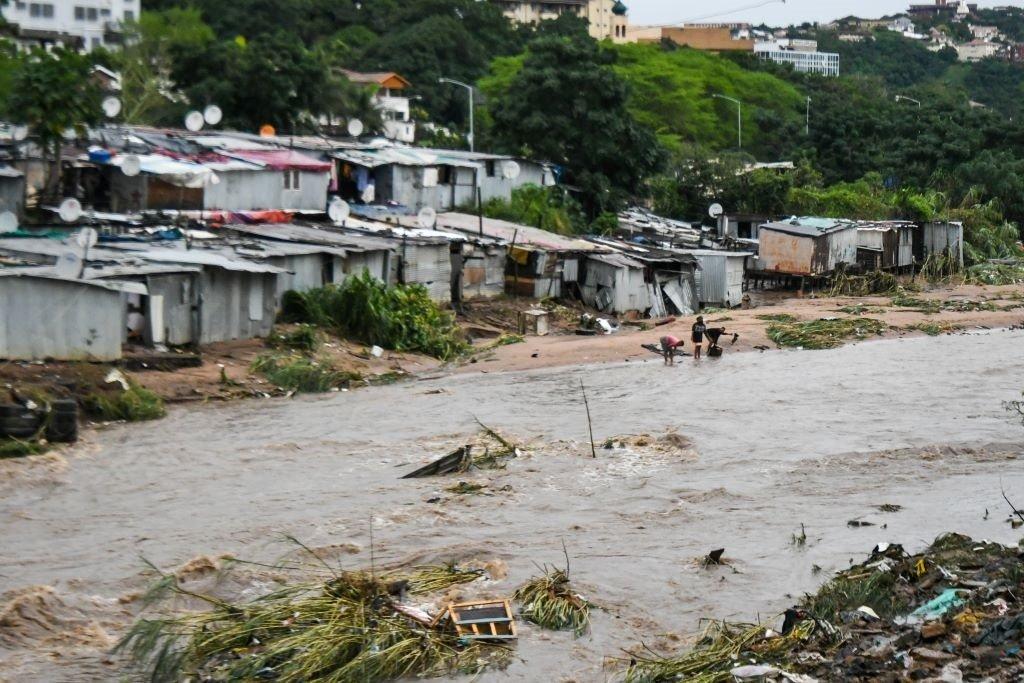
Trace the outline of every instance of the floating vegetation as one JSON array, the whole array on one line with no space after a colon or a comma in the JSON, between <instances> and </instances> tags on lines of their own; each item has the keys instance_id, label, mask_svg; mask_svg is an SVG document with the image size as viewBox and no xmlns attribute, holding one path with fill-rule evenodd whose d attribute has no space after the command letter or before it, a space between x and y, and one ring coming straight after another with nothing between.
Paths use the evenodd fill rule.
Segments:
<instances>
[{"instance_id":1,"label":"floating vegetation","mask_svg":"<svg viewBox=\"0 0 1024 683\"><path fill-rule=\"evenodd\" d=\"M300 354L289 354L285 355L269 353L259 356L251 365L252 370L266 377L268 381L284 390L305 393L323 393L336 388L345 387L363 378L357 373L337 371L329 361L310 358Z\"/></svg>"},{"instance_id":2,"label":"floating vegetation","mask_svg":"<svg viewBox=\"0 0 1024 683\"><path fill-rule=\"evenodd\" d=\"M923 322L907 326L905 330L920 331L930 336L937 336L964 329L962 325L946 321L932 321L930 322Z\"/></svg>"},{"instance_id":3,"label":"floating vegetation","mask_svg":"<svg viewBox=\"0 0 1024 683\"><path fill-rule=\"evenodd\" d=\"M780 347L798 347L815 350L836 348L849 338L861 340L874 335L880 335L888 328L885 323L876 319L862 318L824 319L815 321L784 323L774 323L767 328L767 336Z\"/></svg>"},{"instance_id":4,"label":"floating vegetation","mask_svg":"<svg viewBox=\"0 0 1024 683\"><path fill-rule=\"evenodd\" d=\"M488 487L483 484L462 481L455 485L446 488L445 490L451 493L462 495L476 495L484 493Z\"/></svg>"},{"instance_id":5,"label":"floating vegetation","mask_svg":"<svg viewBox=\"0 0 1024 683\"><path fill-rule=\"evenodd\" d=\"M513 598L522 604L521 614L523 618L543 628L551 630L572 630L578 638L588 630L590 621L589 613L591 605L581 596L573 591L570 584L568 570L553 568L549 569L545 568L545 574L534 578L519 588Z\"/></svg>"},{"instance_id":6,"label":"floating vegetation","mask_svg":"<svg viewBox=\"0 0 1024 683\"><path fill-rule=\"evenodd\" d=\"M389 593L389 584L364 572L339 573L324 583L293 585L249 602L233 603L184 589L174 575L163 575L159 585L171 594L208 605L208 611L138 621L116 648L129 653L151 681L208 680L214 681L267 679L289 683L328 681L335 683L358 683L475 672L506 662L509 652L503 648L478 642L466 644L447 628L433 625L429 616L405 607ZM453 565L418 568L401 583L412 594L432 593L479 578L482 572L461 570Z\"/></svg>"},{"instance_id":7,"label":"floating vegetation","mask_svg":"<svg viewBox=\"0 0 1024 683\"><path fill-rule=\"evenodd\" d=\"M128 389L87 395L82 402L85 410L93 416L104 421L144 421L158 419L165 415L165 409L163 401L157 394L138 385L133 382L129 382Z\"/></svg>"},{"instance_id":8,"label":"floating vegetation","mask_svg":"<svg viewBox=\"0 0 1024 683\"><path fill-rule=\"evenodd\" d=\"M755 316L757 319L767 321L787 323L795 322L799 319L794 315L783 313L778 314L760 314Z\"/></svg>"}]
</instances>

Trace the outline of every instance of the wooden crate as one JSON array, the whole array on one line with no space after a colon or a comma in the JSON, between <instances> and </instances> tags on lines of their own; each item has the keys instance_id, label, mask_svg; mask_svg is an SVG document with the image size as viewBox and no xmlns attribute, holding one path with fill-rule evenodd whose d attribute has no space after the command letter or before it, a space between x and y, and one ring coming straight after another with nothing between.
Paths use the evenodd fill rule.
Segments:
<instances>
[{"instance_id":1,"label":"wooden crate","mask_svg":"<svg viewBox=\"0 0 1024 683\"><path fill-rule=\"evenodd\" d=\"M512 640L518 637L509 599L481 602L454 604L449 605L446 614L454 626L459 637L467 639L490 640Z\"/></svg>"}]
</instances>

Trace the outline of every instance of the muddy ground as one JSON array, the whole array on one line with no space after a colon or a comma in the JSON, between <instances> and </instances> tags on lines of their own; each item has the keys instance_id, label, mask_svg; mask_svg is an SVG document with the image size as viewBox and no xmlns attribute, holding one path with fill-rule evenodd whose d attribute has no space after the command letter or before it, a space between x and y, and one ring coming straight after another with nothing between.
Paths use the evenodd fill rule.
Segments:
<instances>
[{"instance_id":1,"label":"muddy ground","mask_svg":"<svg viewBox=\"0 0 1024 683\"><path fill-rule=\"evenodd\" d=\"M441 377L328 396L173 407L167 419L142 425L119 425L91 434L79 445L48 455L0 462L0 518L4 519L0 571L0 679L16 681L121 680L126 663L108 650L142 608L138 597L151 579L142 557L169 571L226 555L269 562L294 549L281 536L293 534L343 568L368 567L370 524L380 564L473 559L507 563L508 576L486 590L505 595L536 572L535 563L561 562L563 539L571 555L574 581L598 605L591 634L578 640L525 627L510 669L485 675L484 680L614 681L615 658L640 641L657 650L680 648L704 616L751 620L778 615L798 595L886 540L917 550L945 530L1014 544L1021 534L1010 527L999 486L1024 501L1024 427L1001 407L1024 389L1024 331L995 331L936 337L893 338L831 350L731 354L718 361L664 368L658 360ZM433 480L401 480L397 477L464 442L476 431L475 417L526 444L526 454L501 470ZM487 483L495 495L459 497L444 490L461 479ZM586 382L599 450L591 459L579 380ZM715 547L724 547L733 567L701 568L698 559ZM253 576L250 584L233 587L243 598L266 590L269 577ZM802 523L807 527L807 546L791 544ZM630 434L623 449L601 447ZM903 506L896 514L880 511L882 503ZM873 522L873 527L849 527L853 519Z\"/></svg>"}]
</instances>

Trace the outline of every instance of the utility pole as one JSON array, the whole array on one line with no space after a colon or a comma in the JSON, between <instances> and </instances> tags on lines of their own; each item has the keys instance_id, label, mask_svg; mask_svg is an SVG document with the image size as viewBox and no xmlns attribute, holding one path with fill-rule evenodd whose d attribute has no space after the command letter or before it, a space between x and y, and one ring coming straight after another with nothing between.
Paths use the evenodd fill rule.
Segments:
<instances>
[{"instance_id":1,"label":"utility pole","mask_svg":"<svg viewBox=\"0 0 1024 683\"><path fill-rule=\"evenodd\" d=\"M713 98L721 99L729 101L737 105L737 129L738 149L742 150L742 102L735 98L719 94L712 94Z\"/></svg>"},{"instance_id":2,"label":"utility pole","mask_svg":"<svg viewBox=\"0 0 1024 683\"><path fill-rule=\"evenodd\" d=\"M475 151L475 144L474 97L474 88L469 84L453 79L443 77L438 80L439 83L446 83L451 84L465 88L468 92L469 112L469 131L468 140L471 152Z\"/></svg>"},{"instance_id":3,"label":"utility pole","mask_svg":"<svg viewBox=\"0 0 1024 683\"><path fill-rule=\"evenodd\" d=\"M806 117L805 136L809 137L810 111L812 99L808 96L806 99Z\"/></svg>"}]
</instances>

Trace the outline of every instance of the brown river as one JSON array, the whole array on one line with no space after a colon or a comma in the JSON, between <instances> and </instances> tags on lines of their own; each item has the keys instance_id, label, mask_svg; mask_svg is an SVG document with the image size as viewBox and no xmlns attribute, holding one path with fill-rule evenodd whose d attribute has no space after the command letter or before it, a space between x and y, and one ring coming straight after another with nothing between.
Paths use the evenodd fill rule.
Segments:
<instances>
[{"instance_id":1,"label":"brown river","mask_svg":"<svg viewBox=\"0 0 1024 683\"><path fill-rule=\"evenodd\" d=\"M594 613L592 632L577 640L524 627L513 664L482 679L502 681L603 681L616 679L615 658L639 642L671 650L706 617L751 620L772 618L828 576L887 540L916 550L945 530L1016 543L999 487L1024 504L1024 427L1002 408L1024 390L1024 332L999 332L870 342L822 352L740 353L665 369L659 360L506 374L463 374L321 397L174 408L164 421L104 428L62 455L0 464L0 681L132 680L121 659L107 652L141 607L133 596L148 582L143 558L169 571L201 555L272 561L288 551L280 537L289 533L315 549L336 548L342 568L368 567L371 522L377 564L475 559L507 562L509 578L490 587L491 594L507 594L537 571L535 564L562 563L562 539L571 555L573 583L603 609ZM397 477L460 444L477 431L474 417L527 445L525 454L503 469L445 478L402 480ZM487 482L496 495L456 497L443 491L461 478ZM591 458L579 379L586 383L599 457ZM608 437L648 434L651 447L602 448ZM732 566L703 569L698 559L722 546ZM881 503L903 506L896 514L878 511ZM791 543L804 523L807 545ZM876 526L849 527L854 518Z\"/></svg>"}]
</instances>

